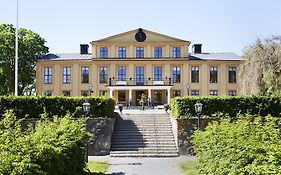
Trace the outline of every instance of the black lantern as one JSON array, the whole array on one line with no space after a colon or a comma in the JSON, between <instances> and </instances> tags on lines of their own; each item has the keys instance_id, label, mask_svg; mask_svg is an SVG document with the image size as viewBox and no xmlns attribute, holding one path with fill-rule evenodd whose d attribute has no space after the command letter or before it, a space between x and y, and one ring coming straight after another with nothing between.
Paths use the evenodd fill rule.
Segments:
<instances>
[{"instance_id":1,"label":"black lantern","mask_svg":"<svg viewBox=\"0 0 281 175\"><path fill-rule=\"evenodd\" d=\"M203 104L199 101L198 100L194 106L195 106L195 112L198 114L200 114L202 111Z\"/></svg>"},{"instance_id":2,"label":"black lantern","mask_svg":"<svg viewBox=\"0 0 281 175\"><path fill-rule=\"evenodd\" d=\"M83 104L83 109L85 113L88 113L90 110L90 103L86 100Z\"/></svg>"}]
</instances>

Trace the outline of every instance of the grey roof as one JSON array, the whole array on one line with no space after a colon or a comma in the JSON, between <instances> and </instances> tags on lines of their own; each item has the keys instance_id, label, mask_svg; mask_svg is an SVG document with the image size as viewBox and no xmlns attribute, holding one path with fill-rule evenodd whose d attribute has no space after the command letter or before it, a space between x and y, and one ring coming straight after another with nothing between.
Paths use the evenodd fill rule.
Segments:
<instances>
[{"instance_id":1,"label":"grey roof","mask_svg":"<svg viewBox=\"0 0 281 175\"><path fill-rule=\"evenodd\" d=\"M91 53L87 54L73 53L58 53L54 54L50 53L42 57L43 60L80 60L91 59L92 57Z\"/></svg>"},{"instance_id":2,"label":"grey roof","mask_svg":"<svg viewBox=\"0 0 281 175\"><path fill-rule=\"evenodd\" d=\"M242 57L241 57L234 53L230 52L228 53L208 53L194 54L196 53L189 54L189 59L192 60L212 60L217 61L215 60L220 61L238 61L242 60Z\"/></svg>"}]
</instances>

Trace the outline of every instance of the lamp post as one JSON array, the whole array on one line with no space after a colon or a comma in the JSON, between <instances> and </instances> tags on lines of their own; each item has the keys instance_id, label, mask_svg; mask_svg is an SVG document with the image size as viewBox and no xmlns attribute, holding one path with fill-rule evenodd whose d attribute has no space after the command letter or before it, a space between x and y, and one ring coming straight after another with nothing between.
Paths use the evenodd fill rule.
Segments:
<instances>
[{"instance_id":1,"label":"lamp post","mask_svg":"<svg viewBox=\"0 0 281 175\"><path fill-rule=\"evenodd\" d=\"M88 114L90 111L90 104L87 99L86 99L84 103L83 104L83 109L86 114ZM88 162L88 140L85 146L85 158L86 162ZM87 121L86 123L86 128L87 126Z\"/></svg>"},{"instance_id":2,"label":"lamp post","mask_svg":"<svg viewBox=\"0 0 281 175\"><path fill-rule=\"evenodd\" d=\"M202 111L203 104L199 101L198 100L194 106L195 106L195 112L197 113L198 119L198 128L200 131L200 114Z\"/></svg>"},{"instance_id":3,"label":"lamp post","mask_svg":"<svg viewBox=\"0 0 281 175\"><path fill-rule=\"evenodd\" d=\"M91 96L91 93L95 92L91 89L93 89L93 85L91 84L89 84L89 96Z\"/></svg>"},{"instance_id":4,"label":"lamp post","mask_svg":"<svg viewBox=\"0 0 281 175\"><path fill-rule=\"evenodd\" d=\"M189 88L190 90L190 85L189 82L186 86L187 90L187 95L189 96L190 95L189 90L190 92Z\"/></svg>"},{"instance_id":5,"label":"lamp post","mask_svg":"<svg viewBox=\"0 0 281 175\"><path fill-rule=\"evenodd\" d=\"M16 32L15 47L15 96L18 96L18 4L19 6L18 0L17 1L16 17Z\"/></svg>"}]
</instances>

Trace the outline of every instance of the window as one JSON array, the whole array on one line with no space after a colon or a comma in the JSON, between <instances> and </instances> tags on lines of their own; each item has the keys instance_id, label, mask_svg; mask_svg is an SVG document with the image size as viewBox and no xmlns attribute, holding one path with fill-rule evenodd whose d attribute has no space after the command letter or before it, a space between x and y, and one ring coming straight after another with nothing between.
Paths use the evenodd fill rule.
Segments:
<instances>
[{"instance_id":1,"label":"window","mask_svg":"<svg viewBox=\"0 0 281 175\"><path fill-rule=\"evenodd\" d=\"M155 47L154 50L154 57L157 58L162 58L162 47Z\"/></svg>"},{"instance_id":2,"label":"window","mask_svg":"<svg viewBox=\"0 0 281 175\"><path fill-rule=\"evenodd\" d=\"M235 90L231 91L229 91L228 94L230 96L236 96L237 94Z\"/></svg>"},{"instance_id":3,"label":"window","mask_svg":"<svg viewBox=\"0 0 281 175\"><path fill-rule=\"evenodd\" d=\"M126 67L124 66L119 66L118 69L118 81L126 81Z\"/></svg>"},{"instance_id":4,"label":"window","mask_svg":"<svg viewBox=\"0 0 281 175\"><path fill-rule=\"evenodd\" d=\"M81 70L81 83L89 83L89 68L87 67L82 67Z\"/></svg>"},{"instance_id":5,"label":"window","mask_svg":"<svg viewBox=\"0 0 281 175\"><path fill-rule=\"evenodd\" d=\"M126 98L125 91L118 91L118 102L125 102L126 100Z\"/></svg>"},{"instance_id":6,"label":"window","mask_svg":"<svg viewBox=\"0 0 281 175\"><path fill-rule=\"evenodd\" d=\"M229 78L229 83L236 83L236 67L229 67L229 71L228 73L229 75L228 74Z\"/></svg>"},{"instance_id":7,"label":"window","mask_svg":"<svg viewBox=\"0 0 281 175\"><path fill-rule=\"evenodd\" d=\"M136 58L144 58L144 47L137 47L136 50Z\"/></svg>"},{"instance_id":8,"label":"window","mask_svg":"<svg viewBox=\"0 0 281 175\"><path fill-rule=\"evenodd\" d=\"M108 71L107 67L100 67L100 72L99 70L100 76L100 83L107 83L108 77Z\"/></svg>"},{"instance_id":9,"label":"window","mask_svg":"<svg viewBox=\"0 0 281 175\"><path fill-rule=\"evenodd\" d=\"M108 48L106 47L100 47L100 58L108 58Z\"/></svg>"},{"instance_id":10,"label":"window","mask_svg":"<svg viewBox=\"0 0 281 175\"><path fill-rule=\"evenodd\" d=\"M63 96L70 96L70 91L68 89L67 91L63 91Z\"/></svg>"},{"instance_id":11,"label":"window","mask_svg":"<svg viewBox=\"0 0 281 175\"><path fill-rule=\"evenodd\" d=\"M218 91L216 90L210 90L210 95L213 96L218 96Z\"/></svg>"},{"instance_id":12,"label":"window","mask_svg":"<svg viewBox=\"0 0 281 175\"><path fill-rule=\"evenodd\" d=\"M89 96L89 91L81 91L81 96L86 96L84 97Z\"/></svg>"},{"instance_id":13,"label":"window","mask_svg":"<svg viewBox=\"0 0 281 175\"><path fill-rule=\"evenodd\" d=\"M121 58L126 58L126 47L119 47L118 52L118 57Z\"/></svg>"},{"instance_id":14,"label":"window","mask_svg":"<svg viewBox=\"0 0 281 175\"><path fill-rule=\"evenodd\" d=\"M173 83L180 83L181 75L181 69L178 65L177 67L173 67Z\"/></svg>"},{"instance_id":15,"label":"window","mask_svg":"<svg viewBox=\"0 0 281 175\"><path fill-rule=\"evenodd\" d=\"M155 67L154 68L154 81L162 81L162 67L157 66Z\"/></svg>"},{"instance_id":16,"label":"window","mask_svg":"<svg viewBox=\"0 0 281 175\"><path fill-rule=\"evenodd\" d=\"M210 83L217 83L218 77L218 68L215 66L211 67L210 68Z\"/></svg>"},{"instance_id":17,"label":"window","mask_svg":"<svg viewBox=\"0 0 281 175\"><path fill-rule=\"evenodd\" d=\"M47 84L51 84L52 82L52 67L44 67L44 83Z\"/></svg>"},{"instance_id":18,"label":"window","mask_svg":"<svg viewBox=\"0 0 281 175\"><path fill-rule=\"evenodd\" d=\"M191 95L194 96L199 96L199 90L191 90Z\"/></svg>"},{"instance_id":19,"label":"window","mask_svg":"<svg viewBox=\"0 0 281 175\"><path fill-rule=\"evenodd\" d=\"M44 95L47 96L52 96L52 91L48 90L46 91L45 91Z\"/></svg>"},{"instance_id":20,"label":"window","mask_svg":"<svg viewBox=\"0 0 281 175\"><path fill-rule=\"evenodd\" d=\"M63 84L70 84L71 76L71 71L70 67L63 67Z\"/></svg>"},{"instance_id":21,"label":"window","mask_svg":"<svg viewBox=\"0 0 281 175\"><path fill-rule=\"evenodd\" d=\"M173 47L173 58L180 58L181 56L181 48L179 47Z\"/></svg>"},{"instance_id":22,"label":"window","mask_svg":"<svg viewBox=\"0 0 281 175\"><path fill-rule=\"evenodd\" d=\"M99 92L99 96L105 96L107 92L107 91L102 90L100 91Z\"/></svg>"},{"instance_id":23,"label":"window","mask_svg":"<svg viewBox=\"0 0 281 175\"><path fill-rule=\"evenodd\" d=\"M194 83L198 83L199 81L199 67L197 66L192 66L191 69L191 82Z\"/></svg>"},{"instance_id":24,"label":"window","mask_svg":"<svg viewBox=\"0 0 281 175\"><path fill-rule=\"evenodd\" d=\"M180 97L181 95L181 91L179 90L174 90L173 93L173 97Z\"/></svg>"},{"instance_id":25,"label":"window","mask_svg":"<svg viewBox=\"0 0 281 175\"><path fill-rule=\"evenodd\" d=\"M144 67L136 67L136 85L144 85Z\"/></svg>"}]
</instances>

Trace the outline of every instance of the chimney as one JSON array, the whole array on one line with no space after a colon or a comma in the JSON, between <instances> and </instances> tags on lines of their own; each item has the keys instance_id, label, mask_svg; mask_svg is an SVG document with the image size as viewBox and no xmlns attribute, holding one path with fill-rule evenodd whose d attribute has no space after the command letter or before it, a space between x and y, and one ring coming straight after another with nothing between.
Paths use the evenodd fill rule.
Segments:
<instances>
[{"instance_id":1,"label":"chimney","mask_svg":"<svg viewBox=\"0 0 281 175\"><path fill-rule=\"evenodd\" d=\"M201 54L202 52L202 44L194 44L193 47L194 49L194 53L197 54Z\"/></svg>"},{"instance_id":2,"label":"chimney","mask_svg":"<svg viewBox=\"0 0 281 175\"><path fill-rule=\"evenodd\" d=\"M88 48L89 48L88 44L80 44L80 54L88 54Z\"/></svg>"}]
</instances>

